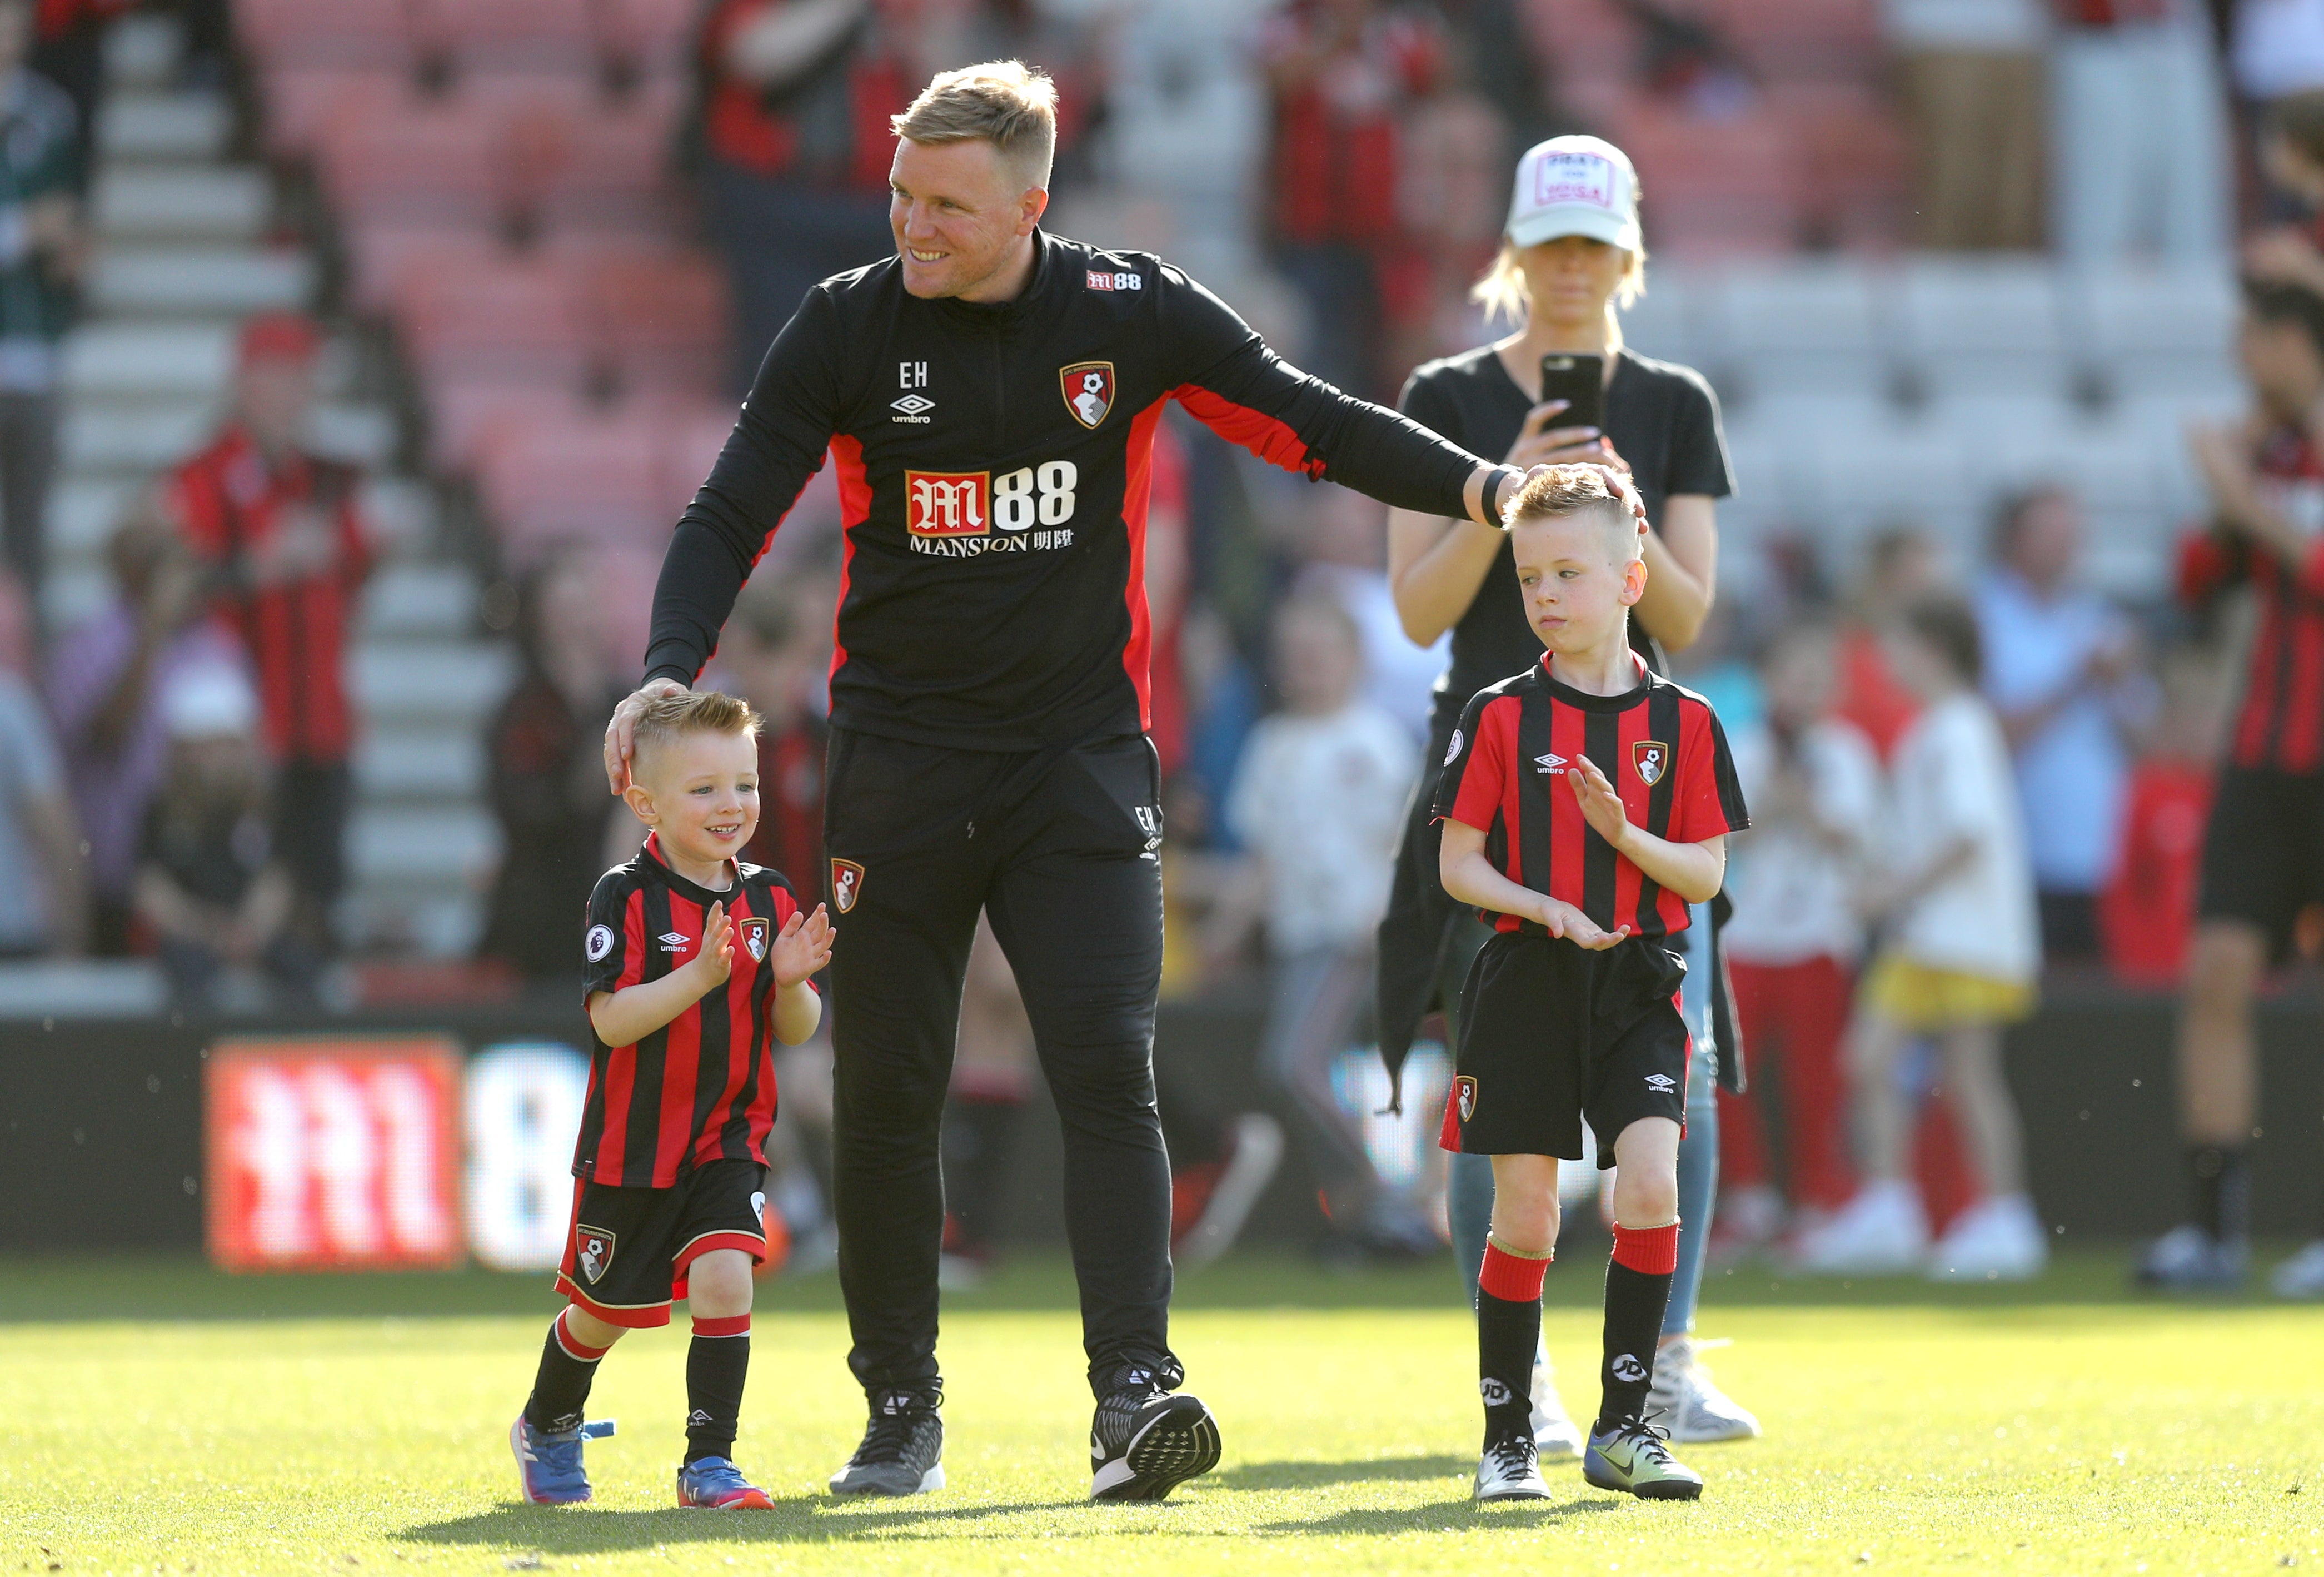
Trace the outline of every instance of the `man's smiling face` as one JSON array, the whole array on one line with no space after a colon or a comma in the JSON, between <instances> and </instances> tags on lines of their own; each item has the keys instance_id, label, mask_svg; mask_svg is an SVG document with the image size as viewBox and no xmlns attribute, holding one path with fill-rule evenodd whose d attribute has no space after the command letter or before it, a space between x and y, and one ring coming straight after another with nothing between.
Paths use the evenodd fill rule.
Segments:
<instances>
[{"instance_id":1,"label":"man's smiling face","mask_svg":"<svg viewBox=\"0 0 2324 1577\"><path fill-rule=\"evenodd\" d=\"M1046 208L1048 194L1038 186L1028 186L991 143L978 138L930 145L899 137L891 168L890 221L908 291L918 298L978 297L977 292L1004 270L1017 241L1031 233Z\"/></svg>"}]
</instances>

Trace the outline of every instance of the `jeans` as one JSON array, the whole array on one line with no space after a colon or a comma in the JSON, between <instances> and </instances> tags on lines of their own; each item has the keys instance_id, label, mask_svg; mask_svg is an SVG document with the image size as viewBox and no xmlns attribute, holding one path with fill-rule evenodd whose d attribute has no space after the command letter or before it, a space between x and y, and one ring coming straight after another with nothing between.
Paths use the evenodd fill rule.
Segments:
<instances>
[{"instance_id":1,"label":"jeans","mask_svg":"<svg viewBox=\"0 0 2324 1577\"><path fill-rule=\"evenodd\" d=\"M1662 1330L1665 1337L1688 1333L1692 1328L1718 1185L1718 1123L1708 968L1693 944L1708 942L1709 905L1695 905L1690 928L1678 938L1675 949L1687 957L1690 968L1681 1001L1697 1052L1689 1061L1686 1132L1677 1153L1677 1183L1682 1226L1675 1274ZM1494 1199L1489 1157L1463 1155L1451 1157L1447 1213L1464 1291L1473 1294L1484 1253ZM1465 928L1447 943L1446 976L1464 979L1469 963L1490 934L1482 925L1464 918ZM1458 1043L1458 987L1446 992L1448 1033Z\"/></svg>"}]
</instances>

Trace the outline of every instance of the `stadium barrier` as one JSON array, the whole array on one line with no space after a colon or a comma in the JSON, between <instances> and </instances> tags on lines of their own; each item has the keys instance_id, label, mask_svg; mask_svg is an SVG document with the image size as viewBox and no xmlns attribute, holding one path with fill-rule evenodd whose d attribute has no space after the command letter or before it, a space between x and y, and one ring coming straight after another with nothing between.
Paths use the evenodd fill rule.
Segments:
<instances>
[{"instance_id":1,"label":"stadium barrier","mask_svg":"<svg viewBox=\"0 0 2324 1577\"><path fill-rule=\"evenodd\" d=\"M348 1018L325 1022L60 1019L0 1021L0 1251L210 1251L222 1265L255 1268L478 1263L518 1269L554 1259L570 1200L569 1148L586 1070L576 1012L549 1005ZM2170 1075L2173 1009L2167 998L2064 984L2009 1038L2009 1071L2025 1117L2032 1186L2043 1218L2072 1236L2124 1237L2163 1230L2178 1217L2181 1186ZM2324 1060L2314 1056L2318 1002L2305 988L2263 1004L2264 1107L2255 1177L2259 1231L2305 1234L2318 1205L2313 1158L2324 1143ZM1232 1000L1163 1006L1156 1054L1232 1110L1274 1105L1252 1068L1261 1004ZM1021 1151L1007 1215L1019 1240L1060 1241L1058 1139L1047 1101L1038 1095L1019 1130ZM1294 1152L1252 1216L1247 1235L1264 1241L1312 1236L1315 1187Z\"/></svg>"}]
</instances>

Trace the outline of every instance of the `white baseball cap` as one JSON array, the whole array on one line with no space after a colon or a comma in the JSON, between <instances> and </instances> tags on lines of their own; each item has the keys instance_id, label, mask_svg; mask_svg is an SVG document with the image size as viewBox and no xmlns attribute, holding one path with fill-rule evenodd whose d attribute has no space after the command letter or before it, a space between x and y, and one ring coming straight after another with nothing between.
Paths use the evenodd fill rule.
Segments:
<instances>
[{"instance_id":1,"label":"white baseball cap","mask_svg":"<svg viewBox=\"0 0 2324 1577\"><path fill-rule=\"evenodd\" d=\"M1641 248L1635 170L1626 153L1599 137L1577 134L1556 137L1535 145L1523 155L1517 166L1506 234L1512 244L1522 248L1571 234L1587 236L1634 253Z\"/></svg>"},{"instance_id":2,"label":"white baseball cap","mask_svg":"<svg viewBox=\"0 0 2324 1577\"><path fill-rule=\"evenodd\" d=\"M172 739L186 740L248 736L258 724L258 702L248 682L237 669L221 661L204 661L181 670L168 682L161 701L166 730Z\"/></svg>"}]
</instances>

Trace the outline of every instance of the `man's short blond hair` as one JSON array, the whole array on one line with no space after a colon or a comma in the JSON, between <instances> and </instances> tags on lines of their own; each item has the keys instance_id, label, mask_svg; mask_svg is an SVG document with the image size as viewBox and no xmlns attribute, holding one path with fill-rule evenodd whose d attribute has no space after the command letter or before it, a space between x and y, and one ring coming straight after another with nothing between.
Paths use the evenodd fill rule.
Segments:
<instances>
[{"instance_id":1,"label":"man's short blond hair","mask_svg":"<svg viewBox=\"0 0 2324 1577\"><path fill-rule=\"evenodd\" d=\"M718 691L688 691L657 696L648 701L634 727L632 754L632 770L685 734L701 733L759 735L764 721L744 700Z\"/></svg>"},{"instance_id":2,"label":"man's short blond hair","mask_svg":"<svg viewBox=\"0 0 2324 1577\"><path fill-rule=\"evenodd\" d=\"M1024 178L1027 186L1046 189L1049 180L1056 134L1056 91L1048 76L1014 59L983 63L936 74L907 109L890 119L896 135L928 146L978 139L991 143L1003 161Z\"/></svg>"},{"instance_id":3,"label":"man's short blond hair","mask_svg":"<svg viewBox=\"0 0 2324 1577\"><path fill-rule=\"evenodd\" d=\"M1585 464L1551 466L1529 475L1505 509L1505 524L1511 530L1529 523L1592 512L1600 512L1607 524L1609 542L1617 548L1616 563L1621 564L1642 558L1642 543L1629 501L1629 483L1607 466Z\"/></svg>"}]
</instances>

